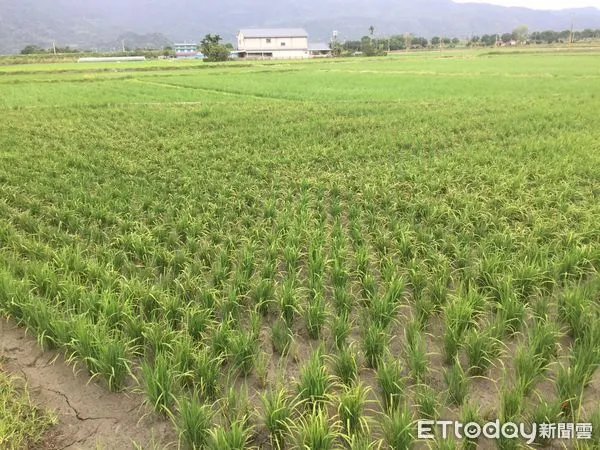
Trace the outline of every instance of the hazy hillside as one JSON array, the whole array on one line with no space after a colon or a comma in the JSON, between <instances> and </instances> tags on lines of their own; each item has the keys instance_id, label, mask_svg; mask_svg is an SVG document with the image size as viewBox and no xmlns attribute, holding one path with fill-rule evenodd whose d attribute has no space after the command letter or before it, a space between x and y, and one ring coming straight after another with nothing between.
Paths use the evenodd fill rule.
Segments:
<instances>
[{"instance_id":1,"label":"hazy hillside","mask_svg":"<svg viewBox=\"0 0 600 450\"><path fill-rule=\"evenodd\" d=\"M365 34L369 25L375 25L378 34L410 32L428 37L435 35L462 35L511 31L516 25L527 24L532 30L555 29L560 30L569 28L573 19L577 29L600 27L600 11L594 8L559 11L536 11L523 8L507 8L478 4L456 4L449 0L307 0L300 2L285 0L274 2L263 0L223 0L219 2L198 2L194 0L95 0L88 2L77 0L56 0L52 2L37 0L0 0L0 53L17 52L27 44L37 44L48 48L54 38L60 46L68 45L92 48L108 48L116 42L118 37L127 33L160 33L172 40L195 40L210 32L217 32L231 40L239 27L278 26L305 26L314 40L328 39L333 29L338 30L342 39L359 37Z\"/></svg>"}]
</instances>

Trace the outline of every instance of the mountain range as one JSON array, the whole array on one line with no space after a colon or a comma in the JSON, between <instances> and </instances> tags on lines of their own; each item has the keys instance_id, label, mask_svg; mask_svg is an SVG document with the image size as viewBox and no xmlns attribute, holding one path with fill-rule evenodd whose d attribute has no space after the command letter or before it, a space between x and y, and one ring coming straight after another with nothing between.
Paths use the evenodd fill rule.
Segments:
<instances>
[{"instance_id":1,"label":"mountain range","mask_svg":"<svg viewBox=\"0 0 600 450\"><path fill-rule=\"evenodd\" d=\"M568 9L559 11L543 11L524 8L510 8L477 3L455 3L449 0L281 0L277 2L262 0L223 0L216 2L188 0L0 0L0 53L18 53L25 45L32 44L48 48L55 40L57 45L102 50L109 50L120 43L120 37L143 35L141 40L153 45L154 38L143 38L152 35L156 37L156 45L164 44L163 34L170 41L199 41L206 33L218 33L228 41L232 41L238 28L261 27L305 27L314 41L328 41L333 30L337 30L341 40L358 38L367 34L370 26L375 26L375 35L402 34L408 32L425 37L440 36L464 37L473 34L491 34L509 32L519 25L528 25L530 30L568 30L573 22L576 29L600 28L600 10L595 8ZM126 46L133 47L132 42L125 42Z\"/></svg>"}]
</instances>

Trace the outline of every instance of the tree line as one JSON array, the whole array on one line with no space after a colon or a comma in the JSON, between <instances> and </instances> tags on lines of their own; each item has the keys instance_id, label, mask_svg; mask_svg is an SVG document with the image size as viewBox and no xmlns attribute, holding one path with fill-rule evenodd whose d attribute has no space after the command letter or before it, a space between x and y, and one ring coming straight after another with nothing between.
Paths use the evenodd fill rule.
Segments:
<instances>
[{"instance_id":1,"label":"tree line","mask_svg":"<svg viewBox=\"0 0 600 450\"><path fill-rule=\"evenodd\" d=\"M359 40L350 40L340 43L333 41L332 48L336 54L350 54L359 52L367 56L382 55L389 51L414 49L441 48L439 47L452 48L462 45L469 47L491 47L501 45L527 44L532 45L577 42L600 39L600 29L589 29L571 32L571 30L557 31L551 30L530 32L527 26L523 25L515 28L512 32L476 35L461 39L457 37L446 36L446 37L435 36L430 39L410 34L398 35L392 35L385 37L376 37L374 26L369 27L369 34L364 36Z\"/></svg>"},{"instance_id":2,"label":"tree line","mask_svg":"<svg viewBox=\"0 0 600 450\"><path fill-rule=\"evenodd\" d=\"M457 37L446 37L435 36L430 39L408 33L401 35L392 35L385 37L375 36L375 26L368 27L369 34L364 36L359 40L348 40L344 42L332 41L331 46L335 55L350 54L359 52L367 56L383 55L387 52L412 49L443 48L452 48L462 45L469 47L489 47L510 44L547 44L589 41L600 39L600 29L589 29L571 32L571 30L556 31L552 30L530 32L527 26L523 25L516 28L511 32L479 35L474 35L466 39L461 39ZM221 44L222 36L207 34L201 42L200 47L207 61L222 61L228 59L233 46L229 44ZM21 50L22 55L93 53L91 51L81 50L69 47L55 47L46 49L36 45L28 45ZM173 49L168 46L162 49L125 48L124 55L142 55L150 57L165 56L174 56Z\"/></svg>"}]
</instances>

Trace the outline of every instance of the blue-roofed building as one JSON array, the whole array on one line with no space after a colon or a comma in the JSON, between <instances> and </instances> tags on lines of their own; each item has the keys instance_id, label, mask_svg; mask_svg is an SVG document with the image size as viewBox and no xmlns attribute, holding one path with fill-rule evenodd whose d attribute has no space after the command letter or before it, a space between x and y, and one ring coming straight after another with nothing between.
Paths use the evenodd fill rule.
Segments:
<instances>
[{"instance_id":1,"label":"blue-roofed building","mask_svg":"<svg viewBox=\"0 0 600 450\"><path fill-rule=\"evenodd\" d=\"M323 57L329 57L333 55L332 50L329 45L330 44L324 43L310 43L309 48L310 56L314 58Z\"/></svg>"},{"instance_id":2,"label":"blue-roofed building","mask_svg":"<svg viewBox=\"0 0 600 450\"><path fill-rule=\"evenodd\" d=\"M198 44L194 43L175 43L173 47L177 58L203 58L203 56L199 49Z\"/></svg>"}]
</instances>

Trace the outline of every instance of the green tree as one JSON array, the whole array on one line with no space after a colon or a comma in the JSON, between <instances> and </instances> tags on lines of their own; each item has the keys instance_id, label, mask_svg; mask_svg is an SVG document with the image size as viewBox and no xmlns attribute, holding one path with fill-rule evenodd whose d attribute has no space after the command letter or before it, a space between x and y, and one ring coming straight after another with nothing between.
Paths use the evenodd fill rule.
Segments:
<instances>
[{"instance_id":1,"label":"green tree","mask_svg":"<svg viewBox=\"0 0 600 450\"><path fill-rule=\"evenodd\" d=\"M341 55L343 50L342 44L336 40L334 40L329 45L332 51L332 55L337 57Z\"/></svg>"},{"instance_id":2,"label":"green tree","mask_svg":"<svg viewBox=\"0 0 600 450\"><path fill-rule=\"evenodd\" d=\"M222 40L221 36L217 34L215 35L207 34L201 42L201 49L202 53L205 57L205 61L210 62L227 61L230 57L230 50L224 45L220 44L221 39Z\"/></svg>"},{"instance_id":3,"label":"green tree","mask_svg":"<svg viewBox=\"0 0 600 450\"><path fill-rule=\"evenodd\" d=\"M512 34L514 33L504 33L501 37L501 41L505 43L508 43L515 39L515 36Z\"/></svg>"},{"instance_id":4,"label":"green tree","mask_svg":"<svg viewBox=\"0 0 600 450\"><path fill-rule=\"evenodd\" d=\"M431 45L434 46L439 46L441 41L440 37L436 36L431 39Z\"/></svg>"},{"instance_id":5,"label":"green tree","mask_svg":"<svg viewBox=\"0 0 600 450\"><path fill-rule=\"evenodd\" d=\"M529 30L528 26L524 25L522 25L515 28L512 33L516 40L520 42L525 42L528 40L529 36Z\"/></svg>"},{"instance_id":6,"label":"green tree","mask_svg":"<svg viewBox=\"0 0 600 450\"><path fill-rule=\"evenodd\" d=\"M22 55L28 55L46 53L46 50L36 45L28 45L22 49L21 52Z\"/></svg>"},{"instance_id":7,"label":"green tree","mask_svg":"<svg viewBox=\"0 0 600 450\"><path fill-rule=\"evenodd\" d=\"M484 34L481 38L481 43L485 46L491 46L495 45L496 41L496 35Z\"/></svg>"}]
</instances>

